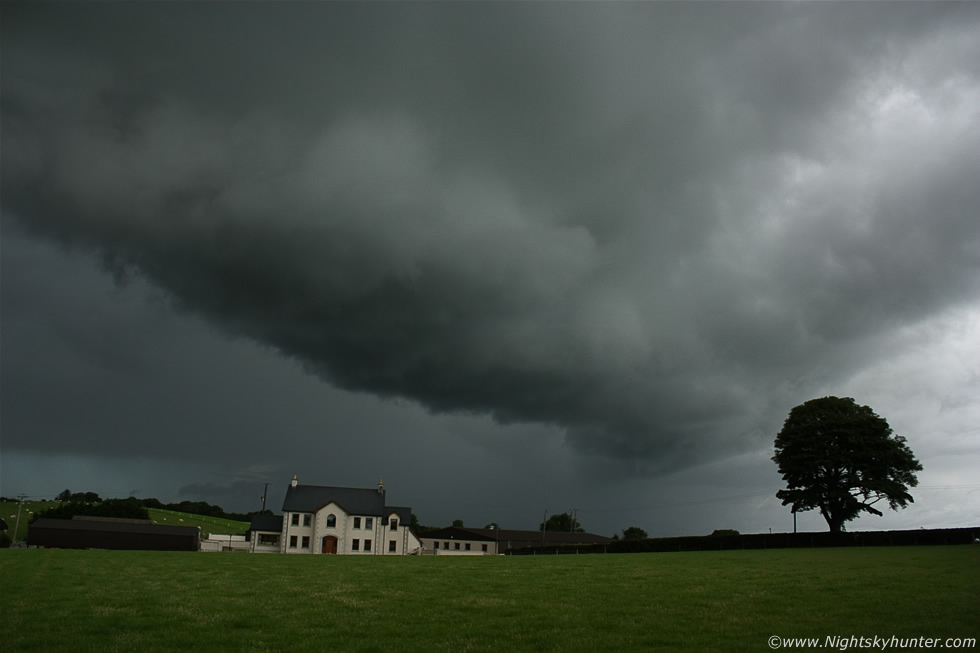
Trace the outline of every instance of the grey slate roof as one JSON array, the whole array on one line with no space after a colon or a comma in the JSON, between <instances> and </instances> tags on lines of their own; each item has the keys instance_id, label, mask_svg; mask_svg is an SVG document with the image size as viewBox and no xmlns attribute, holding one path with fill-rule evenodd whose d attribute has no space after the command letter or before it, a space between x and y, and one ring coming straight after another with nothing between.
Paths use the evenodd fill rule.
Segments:
<instances>
[{"instance_id":1,"label":"grey slate roof","mask_svg":"<svg viewBox=\"0 0 980 653\"><path fill-rule=\"evenodd\" d=\"M271 532L282 532L283 515L275 515L253 515L251 521L249 531Z\"/></svg>"},{"instance_id":2,"label":"grey slate roof","mask_svg":"<svg viewBox=\"0 0 980 653\"><path fill-rule=\"evenodd\" d=\"M376 489L366 489L305 485L290 485L287 490L283 504L283 512L315 512L332 501L338 504L349 514L384 517L388 512L385 506L385 495Z\"/></svg>"},{"instance_id":3,"label":"grey slate roof","mask_svg":"<svg viewBox=\"0 0 980 653\"><path fill-rule=\"evenodd\" d=\"M407 507L397 507L387 506L385 512L385 516L393 512L394 512L398 515L399 525L410 526L411 524L411 508ZM388 524L384 522L386 526Z\"/></svg>"}]
</instances>

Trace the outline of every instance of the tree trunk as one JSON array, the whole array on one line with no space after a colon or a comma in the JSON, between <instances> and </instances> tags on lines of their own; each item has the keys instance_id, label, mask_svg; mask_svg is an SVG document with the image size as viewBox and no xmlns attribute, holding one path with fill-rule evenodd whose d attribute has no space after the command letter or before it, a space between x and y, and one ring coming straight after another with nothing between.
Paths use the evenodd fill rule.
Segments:
<instances>
[{"instance_id":1,"label":"tree trunk","mask_svg":"<svg viewBox=\"0 0 980 653\"><path fill-rule=\"evenodd\" d=\"M831 533L838 533L838 534L842 532L843 520L834 517L825 513L824 516L828 524Z\"/></svg>"}]
</instances>

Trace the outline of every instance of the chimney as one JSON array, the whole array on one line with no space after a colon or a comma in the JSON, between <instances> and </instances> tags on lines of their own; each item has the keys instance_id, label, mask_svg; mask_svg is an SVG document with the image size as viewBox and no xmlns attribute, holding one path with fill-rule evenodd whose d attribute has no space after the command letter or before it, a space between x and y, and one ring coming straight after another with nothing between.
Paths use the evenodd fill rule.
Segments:
<instances>
[{"instance_id":1,"label":"chimney","mask_svg":"<svg viewBox=\"0 0 980 653\"><path fill-rule=\"evenodd\" d=\"M296 487L298 482L297 477L298 476L294 475L291 482L291 487Z\"/></svg>"},{"instance_id":2,"label":"chimney","mask_svg":"<svg viewBox=\"0 0 980 653\"><path fill-rule=\"evenodd\" d=\"M382 495L386 494L385 493L385 489L384 488L382 479L379 478L378 489L378 493Z\"/></svg>"}]
</instances>

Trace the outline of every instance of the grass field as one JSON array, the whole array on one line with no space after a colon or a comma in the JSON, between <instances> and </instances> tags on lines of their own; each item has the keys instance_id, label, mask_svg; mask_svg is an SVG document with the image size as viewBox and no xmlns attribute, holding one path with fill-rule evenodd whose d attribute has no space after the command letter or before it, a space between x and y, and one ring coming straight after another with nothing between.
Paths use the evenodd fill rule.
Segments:
<instances>
[{"instance_id":1,"label":"grass field","mask_svg":"<svg viewBox=\"0 0 980 653\"><path fill-rule=\"evenodd\" d=\"M0 502L0 516L7 522L9 529L8 534L13 538L15 526L17 529L17 541L22 541L26 540L28 529L28 523L35 513L59 506L61 504L54 502L47 502L25 501L21 509L19 527L17 524L18 502Z\"/></svg>"},{"instance_id":2,"label":"grass field","mask_svg":"<svg viewBox=\"0 0 980 653\"><path fill-rule=\"evenodd\" d=\"M660 649L684 651L766 651L769 636L824 638L828 636L977 637L980 630L980 546L957 546L508 557L376 557L37 550L0 550L0 631L6 651L168 651L175 650L296 651L630 651Z\"/></svg>"},{"instance_id":3,"label":"grass field","mask_svg":"<svg viewBox=\"0 0 980 653\"><path fill-rule=\"evenodd\" d=\"M199 527L204 535L209 533L220 534L244 534L249 528L249 522L237 521L160 509L148 509L151 520L161 525L194 526Z\"/></svg>"}]
</instances>

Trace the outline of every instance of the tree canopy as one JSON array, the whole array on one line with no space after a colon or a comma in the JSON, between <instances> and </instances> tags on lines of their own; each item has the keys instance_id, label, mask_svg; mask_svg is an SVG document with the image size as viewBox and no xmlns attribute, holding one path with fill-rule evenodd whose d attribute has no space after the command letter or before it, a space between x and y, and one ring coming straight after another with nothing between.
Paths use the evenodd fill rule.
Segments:
<instances>
[{"instance_id":1,"label":"tree canopy","mask_svg":"<svg viewBox=\"0 0 980 653\"><path fill-rule=\"evenodd\" d=\"M545 530L549 532L574 532L578 533L585 532L578 521L566 512L560 514L552 515L546 522L542 522L539 526L539 530Z\"/></svg>"},{"instance_id":2,"label":"tree canopy","mask_svg":"<svg viewBox=\"0 0 980 653\"><path fill-rule=\"evenodd\" d=\"M902 436L894 434L886 421L867 406L860 406L851 398L826 397L808 401L792 409L775 441L775 454L772 458L788 487L776 493L783 505L791 505L794 513L818 509L827 522L831 532L840 532L845 524L865 512L881 516L882 512L872 506L885 500L891 509L904 508L914 500L907 490L919 484L915 472L923 470Z\"/></svg>"},{"instance_id":3,"label":"tree canopy","mask_svg":"<svg viewBox=\"0 0 980 653\"><path fill-rule=\"evenodd\" d=\"M412 512L410 528L415 534L421 534L441 529L443 527L437 526L431 526L423 525L420 523L416 514Z\"/></svg>"},{"instance_id":4,"label":"tree canopy","mask_svg":"<svg viewBox=\"0 0 980 653\"><path fill-rule=\"evenodd\" d=\"M631 526L623 530L623 540L635 540L646 539L648 536L647 532L643 529L635 526Z\"/></svg>"},{"instance_id":5,"label":"tree canopy","mask_svg":"<svg viewBox=\"0 0 980 653\"><path fill-rule=\"evenodd\" d=\"M57 495L56 500L64 502L67 501L93 503L98 503L102 501L101 497L96 492L77 492L73 493L68 489L66 489Z\"/></svg>"}]
</instances>

